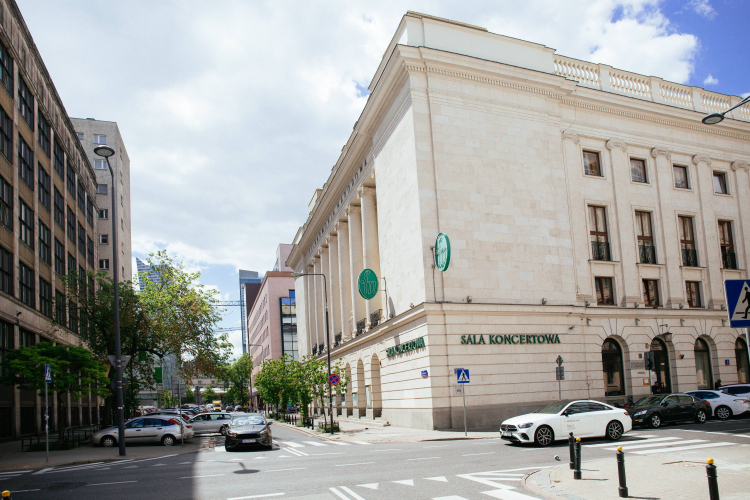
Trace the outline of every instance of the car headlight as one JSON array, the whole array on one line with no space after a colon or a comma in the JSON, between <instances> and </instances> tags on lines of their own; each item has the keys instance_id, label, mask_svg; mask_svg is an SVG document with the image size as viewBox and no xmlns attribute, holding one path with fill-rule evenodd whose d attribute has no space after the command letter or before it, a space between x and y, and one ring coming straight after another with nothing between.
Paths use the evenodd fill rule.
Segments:
<instances>
[{"instance_id":1,"label":"car headlight","mask_svg":"<svg viewBox=\"0 0 750 500\"><path fill-rule=\"evenodd\" d=\"M533 423L529 422L530 423L526 423L519 425L518 426L519 429L523 429L528 428L534 425Z\"/></svg>"},{"instance_id":2,"label":"car headlight","mask_svg":"<svg viewBox=\"0 0 750 500\"><path fill-rule=\"evenodd\" d=\"M262 434L266 434L268 433L268 429L267 428L262 430L258 433Z\"/></svg>"},{"instance_id":3,"label":"car headlight","mask_svg":"<svg viewBox=\"0 0 750 500\"><path fill-rule=\"evenodd\" d=\"M646 414L647 412L647 410L643 410L634 414L635 417L641 416Z\"/></svg>"},{"instance_id":4,"label":"car headlight","mask_svg":"<svg viewBox=\"0 0 750 500\"><path fill-rule=\"evenodd\" d=\"M229 432L229 436L230 434L233 438L234 437L238 436L238 433L236 432Z\"/></svg>"}]
</instances>

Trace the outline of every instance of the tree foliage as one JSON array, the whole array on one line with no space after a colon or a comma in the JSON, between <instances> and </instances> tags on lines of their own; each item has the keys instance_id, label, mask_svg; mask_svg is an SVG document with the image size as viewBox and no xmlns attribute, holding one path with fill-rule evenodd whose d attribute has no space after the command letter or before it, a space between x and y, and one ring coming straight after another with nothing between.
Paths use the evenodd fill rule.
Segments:
<instances>
[{"instance_id":1,"label":"tree foliage","mask_svg":"<svg viewBox=\"0 0 750 500\"><path fill-rule=\"evenodd\" d=\"M208 404L215 400L219 400L219 396L214 390L212 385L208 385L208 386L204 388L201 392L201 398L202 404Z\"/></svg>"},{"instance_id":2,"label":"tree foliage","mask_svg":"<svg viewBox=\"0 0 750 500\"><path fill-rule=\"evenodd\" d=\"M249 354L244 354L230 363L225 364L220 368L218 378L223 382L225 390L228 390L227 395L227 401L237 400L241 404L245 405L248 401L248 387L253 368L252 356Z\"/></svg>"}]
</instances>

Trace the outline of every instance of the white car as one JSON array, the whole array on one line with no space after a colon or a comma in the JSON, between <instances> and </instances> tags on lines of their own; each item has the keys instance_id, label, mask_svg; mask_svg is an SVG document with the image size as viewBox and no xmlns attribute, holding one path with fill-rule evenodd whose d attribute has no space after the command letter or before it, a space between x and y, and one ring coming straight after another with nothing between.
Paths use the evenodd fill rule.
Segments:
<instances>
[{"instance_id":1,"label":"white car","mask_svg":"<svg viewBox=\"0 0 750 500\"><path fill-rule=\"evenodd\" d=\"M567 439L570 432L576 437L606 437L613 440L619 440L623 434L632 430L632 421L627 411L600 402L589 400L551 402L532 413L514 417L503 422L501 426L501 438L515 443L535 443L541 446L546 446L557 440Z\"/></svg>"},{"instance_id":2,"label":"white car","mask_svg":"<svg viewBox=\"0 0 750 500\"><path fill-rule=\"evenodd\" d=\"M747 396L734 396L723 391L707 390L697 390L695 391L688 391L685 393L692 396L707 401L711 407L714 416L722 420L726 420L734 415L738 415L750 411L750 401Z\"/></svg>"}]
</instances>

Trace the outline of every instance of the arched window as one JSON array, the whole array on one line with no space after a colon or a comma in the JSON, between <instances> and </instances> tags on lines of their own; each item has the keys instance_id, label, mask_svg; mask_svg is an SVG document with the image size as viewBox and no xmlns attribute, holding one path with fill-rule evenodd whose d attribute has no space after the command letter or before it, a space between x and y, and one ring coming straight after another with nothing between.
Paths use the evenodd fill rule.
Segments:
<instances>
[{"instance_id":1,"label":"arched window","mask_svg":"<svg viewBox=\"0 0 750 500\"><path fill-rule=\"evenodd\" d=\"M713 380L710 357L710 351L708 346L704 339L696 339L694 348L697 382L697 388L703 390L709 390L713 389Z\"/></svg>"},{"instance_id":2,"label":"arched window","mask_svg":"<svg viewBox=\"0 0 750 500\"><path fill-rule=\"evenodd\" d=\"M670 393L672 391L671 384L671 379L669 361L669 356L666 344L660 338L654 338L651 344L651 351L654 357L654 379L652 379L652 394Z\"/></svg>"},{"instance_id":3,"label":"arched window","mask_svg":"<svg viewBox=\"0 0 750 500\"><path fill-rule=\"evenodd\" d=\"M739 338L736 340L735 349L738 378L738 383L745 384L750 380L749 373L750 364L748 361L748 351L746 342L743 338Z\"/></svg>"},{"instance_id":4,"label":"arched window","mask_svg":"<svg viewBox=\"0 0 750 500\"><path fill-rule=\"evenodd\" d=\"M605 396L620 396L625 395L625 389L622 350L619 344L614 339L608 339L603 343L602 350L602 362L605 392Z\"/></svg>"}]
</instances>

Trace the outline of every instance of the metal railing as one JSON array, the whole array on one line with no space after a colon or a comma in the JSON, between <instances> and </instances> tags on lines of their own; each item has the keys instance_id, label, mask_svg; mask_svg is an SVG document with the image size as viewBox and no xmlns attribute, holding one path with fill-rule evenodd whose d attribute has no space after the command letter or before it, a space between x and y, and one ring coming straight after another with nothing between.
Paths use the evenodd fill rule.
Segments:
<instances>
[{"instance_id":1,"label":"metal railing","mask_svg":"<svg viewBox=\"0 0 750 500\"><path fill-rule=\"evenodd\" d=\"M722 263L724 269L737 269L736 255L734 252L722 251Z\"/></svg>"},{"instance_id":2,"label":"metal railing","mask_svg":"<svg viewBox=\"0 0 750 500\"><path fill-rule=\"evenodd\" d=\"M639 245L640 263L645 264L657 264L656 257L655 246Z\"/></svg>"},{"instance_id":3,"label":"metal railing","mask_svg":"<svg viewBox=\"0 0 750 500\"><path fill-rule=\"evenodd\" d=\"M688 267L698 267L697 251L694 249L682 249L683 266Z\"/></svg>"},{"instance_id":4,"label":"metal railing","mask_svg":"<svg viewBox=\"0 0 750 500\"><path fill-rule=\"evenodd\" d=\"M370 314L370 328L374 328L378 326L382 318L382 309L380 309Z\"/></svg>"},{"instance_id":5,"label":"metal railing","mask_svg":"<svg viewBox=\"0 0 750 500\"><path fill-rule=\"evenodd\" d=\"M611 260L609 244L608 242L591 242L592 248L592 252L593 260L604 261L609 261Z\"/></svg>"},{"instance_id":6,"label":"metal railing","mask_svg":"<svg viewBox=\"0 0 750 500\"><path fill-rule=\"evenodd\" d=\"M366 318L365 320L364 318L356 322L357 332L357 336L361 335L364 333L366 324Z\"/></svg>"}]
</instances>

